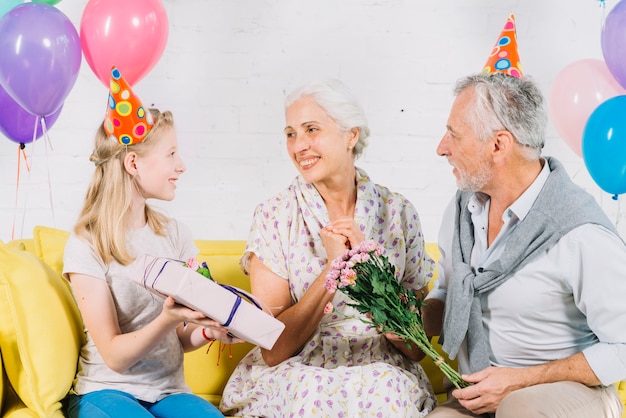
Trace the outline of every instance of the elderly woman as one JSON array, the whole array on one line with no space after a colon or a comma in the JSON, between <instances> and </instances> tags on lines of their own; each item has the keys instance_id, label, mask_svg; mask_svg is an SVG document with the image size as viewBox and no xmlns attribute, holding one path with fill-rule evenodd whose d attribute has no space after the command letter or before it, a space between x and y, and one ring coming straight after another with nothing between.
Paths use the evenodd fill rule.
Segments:
<instances>
[{"instance_id":1,"label":"elderly woman","mask_svg":"<svg viewBox=\"0 0 626 418\"><path fill-rule=\"evenodd\" d=\"M382 334L364 322L366 318L347 305L348 299L340 292L330 293L323 287L331 261L368 238L382 244L403 285L418 292L424 291L435 266L426 253L419 219L414 206L401 195L374 183L362 169L355 167L354 162L364 149L369 131L362 109L344 85L336 80L303 86L287 96L285 134L288 153L299 173L288 188L256 207L246 250L241 260L242 269L250 276L252 293L266 304L286 327L271 351L256 347L239 364L226 386L221 405L222 412L246 416L424 416L434 408L436 401L429 382L418 362L424 355L415 347L409 347L394 334ZM329 301L336 307L332 313L324 312Z\"/></svg>"}]
</instances>

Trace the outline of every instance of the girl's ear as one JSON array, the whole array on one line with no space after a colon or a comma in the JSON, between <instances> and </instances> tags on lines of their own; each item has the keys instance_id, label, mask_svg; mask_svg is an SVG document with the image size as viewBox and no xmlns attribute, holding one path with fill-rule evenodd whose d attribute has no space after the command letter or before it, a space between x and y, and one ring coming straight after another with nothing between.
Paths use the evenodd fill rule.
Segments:
<instances>
[{"instance_id":1,"label":"girl's ear","mask_svg":"<svg viewBox=\"0 0 626 418\"><path fill-rule=\"evenodd\" d=\"M138 172L137 161L138 155L134 152L130 151L128 152L127 152L124 158L124 167L125 169L131 176L135 176Z\"/></svg>"}]
</instances>

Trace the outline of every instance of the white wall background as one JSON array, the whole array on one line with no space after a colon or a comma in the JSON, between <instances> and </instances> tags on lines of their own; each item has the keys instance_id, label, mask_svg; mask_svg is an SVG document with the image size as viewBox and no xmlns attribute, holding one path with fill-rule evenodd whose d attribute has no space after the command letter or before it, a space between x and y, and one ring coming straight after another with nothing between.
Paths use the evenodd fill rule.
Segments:
<instances>
[{"instance_id":1,"label":"white wall background","mask_svg":"<svg viewBox=\"0 0 626 418\"><path fill-rule=\"evenodd\" d=\"M255 204L287 186L297 173L286 154L283 135L283 97L300 83L327 77L340 78L353 90L365 108L372 131L369 148L358 162L376 181L402 193L418 207L427 241L436 241L442 211L455 191L455 181L446 160L436 155L435 148L444 131L452 96L452 86L457 78L481 69L510 11L516 14L520 54L525 73L534 76L548 99L554 78L565 65L584 58L602 59L600 36L603 17L616 2L607 0L604 12L597 0L484 0L458 1L370 0L163 0L170 22L169 42L157 66L134 88L144 102L174 111L182 154L188 169L179 182L176 200L170 203L153 202L191 227L195 238L216 239L246 239ZM22 165L19 187L16 191L18 145L0 136L0 241L32 236L33 225L45 225L70 230L76 218L94 167L88 160L96 127L103 118L108 93L83 59L79 77L50 133L51 150L42 139L26 147L32 166L29 174ZM594 184L581 160L557 135L554 125L550 125L545 153L561 159L576 182L590 191L623 234L626 230L619 204ZM87 0L64 0L56 6L69 17L78 29Z\"/></svg>"}]
</instances>

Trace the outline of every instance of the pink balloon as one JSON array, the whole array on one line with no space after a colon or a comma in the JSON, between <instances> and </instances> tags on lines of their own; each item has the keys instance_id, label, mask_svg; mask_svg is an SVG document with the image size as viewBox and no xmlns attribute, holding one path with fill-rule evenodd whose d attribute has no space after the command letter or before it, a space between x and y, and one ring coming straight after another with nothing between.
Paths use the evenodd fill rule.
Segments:
<instances>
[{"instance_id":1,"label":"pink balloon","mask_svg":"<svg viewBox=\"0 0 626 418\"><path fill-rule=\"evenodd\" d=\"M110 81L110 71L113 65L117 67L132 87L147 74L156 64L160 58L166 46L168 35L168 18L164 7L160 0L89 0L83 12L80 27L80 35L83 52L87 62L94 73L108 89Z\"/></svg>"},{"instance_id":2,"label":"pink balloon","mask_svg":"<svg viewBox=\"0 0 626 418\"><path fill-rule=\"evenodd\" d=\"M582 138L585 125L589 117L600 104L613 97L626 94L626 90L622 88L612 75L604 61L597 59L583 59L569 64L558 73L553 83L548 103L551 119L558 132L564 140L577 155L582 157Z\"/></svg>"}]
</instances>

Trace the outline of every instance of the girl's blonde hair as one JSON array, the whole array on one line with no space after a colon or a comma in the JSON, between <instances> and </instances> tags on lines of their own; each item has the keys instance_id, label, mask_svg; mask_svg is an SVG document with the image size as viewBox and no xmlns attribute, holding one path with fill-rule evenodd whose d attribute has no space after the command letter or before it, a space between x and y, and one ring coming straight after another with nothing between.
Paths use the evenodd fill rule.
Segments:
<instances>
[{"instance_id":1,"label":"girl's blonde hair","mask_svg":"<svg viewBox=\"0 0 626 418\"><path fill-rule=\"evenodd\" d=\"M74 230L77 235L90 241L95 252L106 265L114 260L123 265L129 265L134 259L127 249L126 238L133 190L136 186L132 177L124 168L124 160L128 146L119 144L118 140L110 139L106 134L101 124L95 136L95 148L89 159L95 164L96 169L86 194L85 201ZM130 145L133 152L142 157L159 141L161 130L173 127L173 115L170 111L161 112L157 109L149 109L154 118L154 125L142 143ZM159 235L164 235L169 218L146 205L145 210L148 226Z\"/></svg>"}]
</instances>

